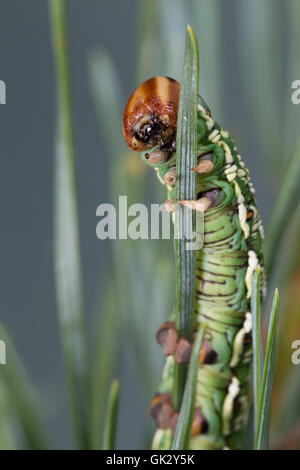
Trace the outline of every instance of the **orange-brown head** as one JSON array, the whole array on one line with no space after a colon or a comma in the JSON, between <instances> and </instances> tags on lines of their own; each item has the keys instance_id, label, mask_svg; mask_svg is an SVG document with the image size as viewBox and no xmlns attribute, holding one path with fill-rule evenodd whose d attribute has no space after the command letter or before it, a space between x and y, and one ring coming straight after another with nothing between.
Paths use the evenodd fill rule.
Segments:
<instances>
[{"instance_id":1,"label":"orange-brown head","mask_svg":"<svg viewBox=\"0 0 300 470\"><path fill-rule=\"evenodd\" d=\"M177 81L171 78L162 76L158 76L149 79L141 84L132 94L126 106L123 117L123 132L126 143L132 150L141 151L152 148L156 145L163 145L172 139L176 132L180 85Z\"/></svg>"}]
</instances>

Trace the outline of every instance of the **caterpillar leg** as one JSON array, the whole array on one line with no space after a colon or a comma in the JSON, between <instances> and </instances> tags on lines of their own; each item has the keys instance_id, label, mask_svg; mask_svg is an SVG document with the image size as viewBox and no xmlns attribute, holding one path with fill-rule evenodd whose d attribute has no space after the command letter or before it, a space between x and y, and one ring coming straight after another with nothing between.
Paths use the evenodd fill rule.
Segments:
<instances>
[{"instance_id":1,"label":"caterpillar leg","mask_svg":"<svg viewBox=\"0 0 300 470\"><path fill-rule=\"evenodd\" d=\"M201 157L198 160L197 166L191 170L191 171L200 175L200 174L204 174L208 173L212 171L214 167L214 165L211 159L212 154L208 154Z\"/></svg>"},{"instance_id":2,"label":"caterpillar leg","mask_svg":"<svg viewBox=\"0 0 300 470\"><path fill-rule=\"evenodd\" d=\"M179 413L174 410L172 402L172 397L170 393L160 393L155 396L151 402L150 407L150 414L159 429L164 430L170 429L173 436L176 429ZM195 413L192 425L191 436L195 436L199 434L205 434L208 429L208 424L200 410L198 407L195 409Z\"/></svg>"},{"instance_id":3,"label":"caterpillar leg","mask_svg":"<svg viewBox=\"0 0 300 470\"><path fill-rule=\"evenodd\" d=\"M197 200L180 200L177 202L181 205L200 212L204 212L212 205L213 201L209 198L204 196L205 197L202 197ZM165 202L165 210L168 212L175 212L176 208L176 204L174 200L175 199L170 199Z\"/></svg>"},{"instance_id":4,"label":"caterpillar leg","mask_svg":"<svg viewBox=\"0 0 300 470\"><path fill-rule=\"evenodd\" d=\"M189 363L192 347L192 345L184 338L179 339L176 331L174 322L166 322L157 329L156 338L158 342L163 348L163 352L166 356L173 355L176 363Z\"/></svg>"},{"instance_id":5,"label":"caterpillar leg","mask_svg":"<svg viewBox=\"0 0 300 470\"><path fill-rule=\"evenodd\" d=\"M178 336L176 331L174 322L166 322L157 329L156 338L158 342L163 348L163 352L166 356L173 355L174 357L175 363L189 363L192 349L192 345L187 339L183 338L178 339ZM217 359L217 354L209 342L205 340L201 349L199 357L199 365L204 364L213 364Z\"/></svg>"},{"instance_id":6,"label":"caterpillar leg","mask_svg":"<svg viewBox=\"0 0 300 470\"><path fill-rule=\"evenodd\" d=\"M209 198L204 196L195 201L196 200L184 200L178 201L180 205L181 205L200 212L204 212L211 206L212 202L213 201Z\"/></svg>"}]
</instances>

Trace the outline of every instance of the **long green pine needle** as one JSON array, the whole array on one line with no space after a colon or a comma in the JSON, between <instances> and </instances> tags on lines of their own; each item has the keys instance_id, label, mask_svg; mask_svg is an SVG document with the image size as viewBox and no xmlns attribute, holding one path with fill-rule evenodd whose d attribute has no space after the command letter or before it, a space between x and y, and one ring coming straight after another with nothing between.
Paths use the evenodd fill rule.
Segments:
<instances>
[{"instance_id":1,"label":"long green pine needle","mask_svg":"<svg viewBox=\"0 0 300 470\"><path fill-rule=\"evenodd\" d=\"M176 200L196 200L196 178L191 169L196 166L196 147L198 90L199 70L199 61L197 41L192 28L188 25L186 36L186 44L178 114L177 143L176 188ZM196 250L188 250L183 235L175 240L176 278L176 327L179 337L184 337L191 341L192 337L194 318ZM175 371L175 379L173 399L175 408L179 409L183 394L186 372L185 366L177 365ZM185 211L176 211L175 230L179 233L180 229L186 226L185 219ZM193 229L195 226L195 214L193 214Z\"/></svg>"},{"instance_id":2,"label":"long green pine needle","mask_svg":"<svg viewBox=\"0 0 300 470\"><path fill-rule=\"evenodd\" d=\"M254 450L261 450L268 449L269 441L269 432L272 394L272 384L274 372L275 361L276 337L279 308L279 296L277 288L274 294L272 306L269 323L268 335L265 359L264 363L262 381L260 398L258 412L258 422L255 431Z\"/></svg>"},{"instance_id":3,"label":"long green pine needle","mask_svg":"<svg viewBox=\"0 0 300 470\"><path fill-rule=\"evenodd\" d=\"M36 391L32 384L21 359L16 350L12 340L4 327L0 323L0 338L5 341L7 354L7 363L1 366L1 373L0 388L7 393L6 406L10 407L6 414L4 409L1 407L1 416L2 428L5 424L5 417L14 423L13 430L21 431L25 439L23 446L28 449L33 450L45 449L49 448L49 443L46 434L42 414L42 408ZM10 435L8 428L0 434ZM11 438L17 439L17 435L11 435ZM0 446L3 448L1 439L0 435Z\"/></svg>"},{"instance_id":4,"label":"long green pine needle","mask_svg":"<svg viewBox=\"0 0 300 470\"><path fill-rule=\"evenodd\" d=\"M112 383L109 395L107 411L107 414L104 431L103 450L115 450L116 446L115 444L116 432L116 428L118 412L119 398L120 386L118 380L114 380Z\"/></svg>"},{"instance_id":5,"label":"long green pine needle","mask_svg":"<svg viewBox=\"0 0 300 470\"><path fill-rule=\"evenodd\" d=\"M202 346L207 325L205 324L200 325L192 351L187 377L182 404L174 437L172 447L173 450L181 450L188 449L195 408L195 399L197 380L197 374L199 366L199 359L200 351Z\"/></svg>"},{"instance_id":6,"label":"long green pine needle","mask_svg":"<svg viewBox=\"0 0 300 470\"><path fill-rule=\"evenodd\" d=\"M86 377L86 353L85 334L83 322L83 293L79 244L77 196L71 102L70 79L68 59L66 21L66 0L49 0L53 46L56 70L58 101L58 132L56 146L55 177L55 267L58 307L65 364L68 381L73 422L73 428L77 448L87 448L87 428L86 405L87 400Z\"/></svg>"},{"instance_id":7,"label":"long green pine needle","mask_svg":"<svg viewBox=\"0 0 300 470\"><path fill-rule=\"evenodd\" d=\"M290 160L275 206L272 212L271 219L268 228L266 240L266 265L268 276L272 275L273 267L275 266L276 254L281 241L289 222L291 213L294 207L298 205L300 201L300 190L299 186L300 172L300 140L299 138L295 151Z\"/></svg>"},{"instance_id":8,"label":"long green pine needle","mask_svg":"<svg viewBox=\"0 0 300 470\"><path fill-rule=\"evenodd\" d=\"M253 384L254 406L254 418L255 428L257 427L258 419L258 412L261 389L262 367L262 353L261 330L260 321L261 323L260 310L260 271L258 268L255 272L252 285L251 306L253 328L252 329L253 353Z\"/></svg>"},{"instance_id":9,"label":"long green pine needle","mask_svg":"<svg viewBox=\"0 0 300 470\"><path fill-rule=\"evenodd\" d=\"M106 399L110 386L118 356L119 344L119 323L117 319L117 314L120 310L119 297L124 298L125 293L116 297L116 288L119 293L119 285L116 281L117 276L121 277L123 282L126 282L121 275L124 270L120 257L118 257L119 264L114 276L111 264L107 267L105 288L101 290L100 297L97 301L96 306L97 323L95 327L94 350L89 372L89 391L90 395L89 408L90 444L91 449L99 449L103 441L103 433L106 405ZM119 172L115 167L119 168L118 163L124 156L124 143L121 133L116 132L115 138L111 139L110 131L112 127L116 129L121 128L121 109L122 95L117 73L112 60L107 51L103 49L96 49L88 54L88 70L93 100L101 125L101 130L105 139L109 153L110 170L109 175L109 186L117 195L117 184L114 184ZM107 366L103 367L103 357ZM113 252L117 249L114 243Z\"/></svg>"}]
</instances>

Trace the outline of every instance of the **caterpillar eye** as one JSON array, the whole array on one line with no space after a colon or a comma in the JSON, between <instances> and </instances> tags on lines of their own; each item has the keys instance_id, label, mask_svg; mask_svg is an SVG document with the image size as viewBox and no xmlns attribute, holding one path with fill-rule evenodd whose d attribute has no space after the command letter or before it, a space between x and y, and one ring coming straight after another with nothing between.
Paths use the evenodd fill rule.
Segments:
<instances>
[{"instance_id":1,"label":"caterpillar eye","mask_svg":"<svg viewBox=\"0 0 300 470\"><path fill-rule=\"evenodd\" d=\"M158 145L165 145L175 137L176 133L180 86L178 82L168 77L158 76L150 79L141 84L132 94L125 108L123 119L123 132L126 143L132 150L143 151Z\"/></svg>"}]
</instances>

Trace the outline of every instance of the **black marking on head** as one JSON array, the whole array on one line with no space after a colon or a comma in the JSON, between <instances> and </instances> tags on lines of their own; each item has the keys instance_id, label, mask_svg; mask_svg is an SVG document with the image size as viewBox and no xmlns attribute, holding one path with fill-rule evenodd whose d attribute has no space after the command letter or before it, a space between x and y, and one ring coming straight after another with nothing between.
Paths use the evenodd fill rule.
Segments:
<instances>
[{"instance_id":1,"label":"black marking on head","mask_svg":"<svg viewBox=\"0 0 300 470\"><path fill-rule=\"evenodd\" d=\"M139 141L145 144L149 144L159 142L162 134L166 127L161 121L158 117L154 115L138 129L133 133L134 137Z\"/></svg>"},{"instance_id":2,"label":"black marking on head","mask_svg":"<svg viewBox=\"0 0 300 470\"><path fill-rule=\"evenodd\" d=\"M176 82L176 80L168 76L166 76L167 79L172 82Z\"/></svg>"}]
</instances>

